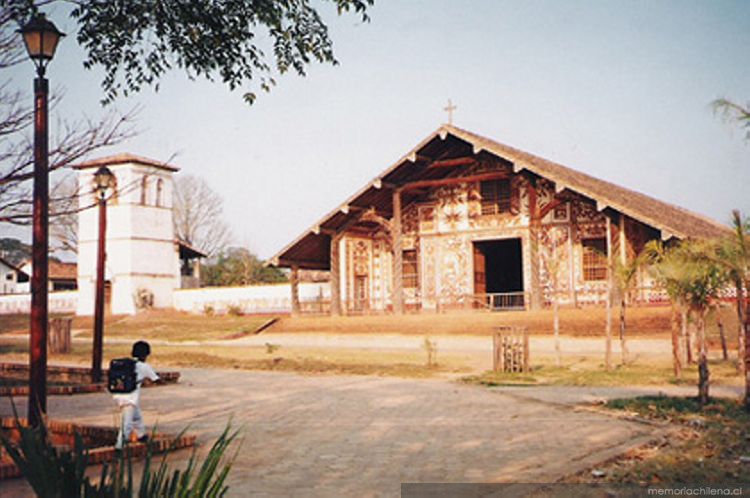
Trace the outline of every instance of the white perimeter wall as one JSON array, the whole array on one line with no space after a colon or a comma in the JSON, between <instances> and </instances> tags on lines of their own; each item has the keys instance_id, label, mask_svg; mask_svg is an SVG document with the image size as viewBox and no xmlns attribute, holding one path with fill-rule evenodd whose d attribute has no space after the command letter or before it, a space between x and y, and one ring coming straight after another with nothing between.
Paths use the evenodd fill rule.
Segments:
<instances>
[{"instance_id":1,"label":"white perimeter wall","mask_svg":"<svg viewBox=\"0 0 750 498\"><path fill-rule=\"evenodd\" d=\"M266 285L237 287L212 287L196 289L173 290L173 307L178 310L198 313L202 313L206 307L211 306L217 314L226 312L230 306L236 306L246 313L268 313L291 312L291 292L290 283ZM49 292L49 313L76 313L79 300L79 291ZM330 300L330 287L328 283L300 283L299 288L300 301L310 303ZM13 295L0 296L0 314L28 313L30 309L30 294L17 294Z\"/></svg>"},{"instance_id":2,"label":"white perimeter wall","mask_svg":"<svg viewBox=\"0 0 750 498\"><path fill-rule=\"evenodd\" d=\"M78 291L61 291L57 292L50 292L48 295L48 313L75 313L78 301ZM0 296L0 315L5 314L30 313L30 294L17 294L15 295L4 295Z\"/></svg>"},{"instance_id":3,"label":"white perimeter wall","mask_svg":"<svg viewBox=\"0 0 750 498\"><path fill-rule=\"evenodd\" d=\"M211 287L196 289L174 290L174 308L178 310L202 313L204 309L210 306L218 313L226 312L229 306L236 306L246 313L266 313L291 312L291 287L289 283L268 285L235 287ZM302 303L324 300L330 300L330 283L299 283L299 298Z\"/></svg>"}]
</instances>

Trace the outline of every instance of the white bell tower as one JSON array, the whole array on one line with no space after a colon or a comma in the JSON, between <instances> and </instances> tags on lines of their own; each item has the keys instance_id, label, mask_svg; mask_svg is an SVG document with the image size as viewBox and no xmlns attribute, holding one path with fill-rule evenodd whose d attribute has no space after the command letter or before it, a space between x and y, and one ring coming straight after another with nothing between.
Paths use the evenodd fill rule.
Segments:
<instances>
[{"instance_id":1,"label":"white bell tower","mask_svg":"<svg viewBox=\"0 0 750 498\"><path fill-rule=\"evenodd\" d=\"M106 255L105 274L105 309L114 314L135 314L138 310L138 296L152 296L154 308L173 307L172 291L180 286L179 249L174 237L173 218L173 173L179 171L177 167L129 154L122 154L85 162L74 167L79 173L79 206L91 206L79 212L78 239L78 284L79 294L77 315L94 315L98 227L98 212L93 187L93 175L99 167L106 166L115 176L116 186L107 203Z\"/></svg>"}]
</instances>

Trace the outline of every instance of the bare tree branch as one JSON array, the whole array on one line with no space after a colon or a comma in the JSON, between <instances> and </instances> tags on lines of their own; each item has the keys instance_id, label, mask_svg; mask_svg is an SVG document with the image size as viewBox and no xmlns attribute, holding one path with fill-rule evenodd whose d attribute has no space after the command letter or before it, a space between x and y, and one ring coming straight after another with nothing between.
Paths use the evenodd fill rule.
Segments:
<instances>
[{"instance_id":1,"label":"bare tree branch","mask_svg":"<svg viewBox=\"0 0 750 498\"><path fill-rule=\"evenodd\" d=\"M174 198L174 221L175 235L179 240L200 250L211 256L216 254L227 246L231 238L231 232L222 219L223 215L223 200L208 185L204 180L190 175L179 176L175 179Z\"/></svg>"}]
</instances>

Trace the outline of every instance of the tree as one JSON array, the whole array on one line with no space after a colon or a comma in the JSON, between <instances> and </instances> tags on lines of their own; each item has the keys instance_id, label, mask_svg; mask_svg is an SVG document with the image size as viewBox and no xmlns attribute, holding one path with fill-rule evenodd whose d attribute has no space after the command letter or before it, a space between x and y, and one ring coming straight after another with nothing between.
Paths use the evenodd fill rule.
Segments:
<instances>
[{"instance_id":1,"label":"tree","mask_svg":"<svg viewBox=\"0 0 750 498\"><path fill-rule=\"evenodd\" d=\"M706 324L706 316L709 310L716 305L719 292L724 288L727 281L727 273L710 258L705 257L710 247L700 243L683 244L682 250L686 250L686 264L684 269L689 286L687 296L688 304L696 316L699 336L699 359L698 363L699 375L699 402L702 407L709 402L709 373L707 357Z\"/></svg>"},{"instance_id":2,"label":"tree","mask_svg":"<svg viewBox=\"0 0 750 498\"><path fill-rule=\"evenodd\" d=\"M715 99L711 104L715 113L722 116L725 121L735 123L740 127L747 128L747 133L746 138L750 141L750 105L744 106L725 98Z\"/></svg>"},{"instance_id":3,"label":"tree","mask_svg":"<svg viewBox=\"0 0 750 498\"><path fill-rule=\"evenodd\" d=\"M175 236L181 241L205 253L209 256L213 256L226 247L231 238L230 230L223 220L223 200L203 179L190 175L176 176L174 186L174 224Z\"/></svg>"},{"instance_id":4,"label":"tree","mask_svg":"<svg viewBox=\"0 0 750 498\"><path fill-rule=\"evenodd\" d=\"M699 358L698 362L699 380L699 401L702 407L708 402L709 386L709 371L707 357L707 343L705 334L707 313L716 303L720 291L724 289L727 281L727 272L712 259L711 254L713 250L710 243L691 241L685 241L666 248L660 243L652 240L645 249L651 258L654 275L668 293L672 301L695 315L697 323L699 342ZM676 343L673 328L673 348ZM678 353L674 352L674 359L678 361Z\"/></svg>"},{"instance_id":5,"label":"tree","mask_svg":"<svg viewBox=\"0 0 750 498\"><path fill-rule=\"evenodd\" d=\"M560 339L559 314L559 294L560 292L559 277L563 259L558 257L558 251L568 240L568 235L561 236L556 232L552 231L545 233L541 233L545 243L543 245L546 249L543 253L542 262L550 284L551 297L553 309L553 330L555 342L556 366L560 367L562 364L562 357Z\"/></svg>"},{"instance_id":6,"label":"tree","mask_svg":"<svg viewBox=\"0 0 750 498\"><path fill-rule=\"evenodd\" d=\"M619 260L615 260L613 271L613 282L619 298L619 331L621 346L621 355L622 363L626 364L628 360L628 352L626 340L626 312L627 306L637 285L639 273L647 261L646 255L643 252L631 260L624 263Z\"/></svg>"},{"instance_id":7,"label":"tree","mask_svg":"<svg viewBox=\"0 0 750 498\"><path fill-rule=\"evenodd\" d=\"M750 290L750 219L743 218L739 210L734 210L732 214L733 233L717 243L715 253L715 261L722 265L728 275L729 280L734 284L736 290L737 312L739 324L738 335L738 367L745 376L745 409L750 412L750 324L748 320L750 309L750 305L747 301L747 295Z\"/></svg>"},{"instance_id":8,"label":"tree","mask_svg":"<svg viewBox=\"0 0 750 498\"><path fill-rule=\"evenodd\" d=\"M31 202L30 181L33 177L33 144L30 138L34 115L32 99L27 93L13 90L10 77L4 77L2 71L22 62L31 65L26 56L21 38L16 32L18 22L30 9L32 2L27 2L5 0L0 2L0 222L24 225L31 223ZM113 145L133 135L132 122L135 116L135 111L123 114L109 112L97 120L86 119L75 122L60 120L55 133L50 135L49 162L49 172L55 172L80 160L91 153L104 147ZM49 101L52 111L61 94L56 91Z\"/></svg>"},{"instance_id":9,"label":"tree","mask_svg":"<svg viewBox=\"0 0 750 498\"><path fill-rule=\"evenodd\" d=\"M276 268L265 266L258 257L245 248L234 247L220 253L214 263L209 263L204 266L201 273L203 285L212 286L233 286L282 282L288 281L286 275Z\"/></svg>"},{"instance_id":10,"label":"tree","mask_svg":"<svg viewBox=\"0 0 750 498\"><path fill-rule=\"evenodd\" d=\"M189 2L177 0L121 0L105 2L82 0L68 11L79 28L75 37L86 53L84 68L100 67L104 72L102 83L105 102L111 102L120 95L135 93L148 86L158 89L160 77L174 68L183 69L189 78L203 77L212 81L218 78L232 90L252 82L267 92L275 83L273 73L283 74L291 69L302 76L311 62L337 64L327 26L311 0L270 0L263 2L194 0ZM31 143L25 137L33 116L33 110L26 104L32 101L0 79L0 222L27 224L30 220L30 195L28 182L32 177ZM109 113L99 120L74 123L62 123L61 130L50 146L50 172L58 170L103 147L117 143L132 135L129 125L135 115ZM1 0L0 5L0 70L26 60L20 37L15 30L42 7L64 1L60 0ZM369 20L367 10L375 0L327 0L335 5L338 13L355 12L365 21ZM257 98L254 89L244 93L245 101L251 103ZM263 46L267 44L273 55L267 56Z\"/></svg>"},{"instance_id":11,"label":"tree","mask_svg":"<svg viewBox=\"0 0 750 498\"><path fill-rule=\"evenodd\" d=\"M158 89L160 77L174 68L183 69L189 78L203 77L211 81L219 79L232 90L251 82L256 83L255 88L244 93L244 99L251 104L255 100L257 88L268 92L275 84L274 73L283 74L291 70L302 76L311 62L337 64L328 28L311 0L272 0L251 2L240 0L215 1L209 0L126 0L106 1L83 0L76 3L70 14L78 26L77 40L87 54L84 64L86 68L100 67L104 73L102 85L107 103L120 96L135 93L148 86ZM56 1L5 0L6 10L12 18L22 21L41 6ZM329 0L339 13L356 12L363 21L368 21L367 9L374 4L374 0ZM273 56L265 55L269 49Z\"/></svg>"},{"instance_id":12,"label":"tree","mask_svg":"<svg viewBox=\"0 0 750 498\"><path fill-rule=\"evenodd\" d=\"M67 175L57 182L52 188L50 194L50 239L52 251L61 250L77 254L78 242L78 216L80 201L78 183L75 175Z\"/></svg>"},{"instance_id":13,"label":"tree","mask_svg":"<svg viewBox=\"0 0 750 498\"><path fill-rule=\"evenodd\" d=\"M0 238L0 257L15 265L19 265L31 256L32 248L30 245L26 244L15 238Z\"/></svg>"},{"instance_id":14,"label":"tree","mask_svg":"<svg viewBox=\"0 0 750 498\"><path fill-rule=\"evenodd\" d=\"M659 241L651 241L645 247L643 253L649 264L649 270L658 284L663 288L669 297L672 304L672 315L671 322L673 361L674 377L680 380L682 372L682 366L680 346L680 337L685 338L687 315L687 306L686 299L688 283L683 270L683 261L675 247L666 247ZM690 344L686 343L686 348Z\"/></svg>"}]
</instances>

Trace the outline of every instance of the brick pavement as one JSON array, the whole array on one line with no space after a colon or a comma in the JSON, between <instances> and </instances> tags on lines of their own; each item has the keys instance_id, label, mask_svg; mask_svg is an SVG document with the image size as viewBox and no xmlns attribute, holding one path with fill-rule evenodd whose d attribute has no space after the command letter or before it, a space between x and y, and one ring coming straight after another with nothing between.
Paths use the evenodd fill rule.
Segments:
<instances>
[{"instance_id":1,"label":"brick pavement","mask_svg":"<svg viewBox=\"0 0 750 498\"><path fill-rule=\"evenodd\" d=\"M182 383L142 392L146 421L169 431L177 431L188 425L202 443L210 442L223 428L229 418L243 427L244 441L229 480L231 496L399 496L400 482L549 482L610 457L635 444L642 444L655 435L654 427L533 399L526 399L483 388L445 381L343 376L305 376L281 373L209 370L184 370ZM49 397L48 410L52 417L69 419L81 423L114 424L115 413L108 395L101 393L64 397ZM21 484L0 483L0 495L18 495ZM11 413L8 400L0 400L0 416Z\"/></svg>"}]
</instances>

